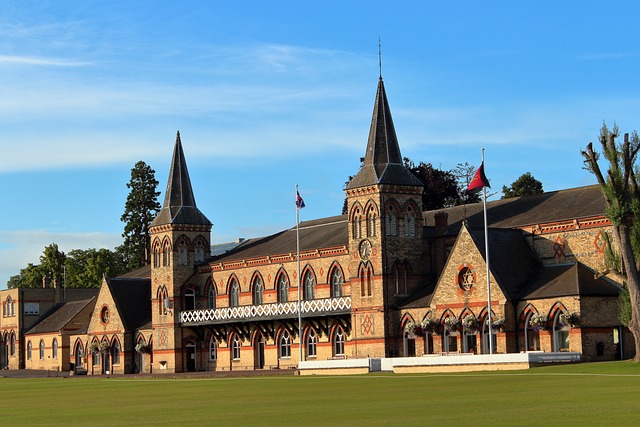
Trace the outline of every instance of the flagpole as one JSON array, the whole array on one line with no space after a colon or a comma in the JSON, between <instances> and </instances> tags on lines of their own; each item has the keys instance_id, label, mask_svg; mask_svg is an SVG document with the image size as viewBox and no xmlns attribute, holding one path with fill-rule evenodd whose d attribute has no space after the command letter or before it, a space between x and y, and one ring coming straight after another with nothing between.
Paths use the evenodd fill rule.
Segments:
<instances>
[{"instance_id":1,"label":"flagpole","mask_svg":"<svg viewBox=\"0 0 640 427\"><path fill-rule=\"evenodd\" d=\"M300 207L296 202L296 237L297 265L298 287L297 309L298 311L298 326L299 348L299 361L302 361L303 357L302 345L302 333L301 310L301 285L302 283L300 273L300 250L299 227L299 215ZM296 183L296 201L299 194L298 190L298 186Z\"/></svg>"},{"instance_id":2,"label":"flagpole","mask_svg":"<svg viewBox=\"0 0 640 427\"><path fill-rule=\"evenodd\" d=\"M484 224L485 246L486 269L487 283L488 307L487 311L489 339L489 354L494 354L493 339L491 307L490 271L490 261L489 254L488 233L487 214L486 201L486 186L482 186L483 196L483 208ZM482 148L482 164L484 167L484 148Z\"/></svg>"}]
</instances>

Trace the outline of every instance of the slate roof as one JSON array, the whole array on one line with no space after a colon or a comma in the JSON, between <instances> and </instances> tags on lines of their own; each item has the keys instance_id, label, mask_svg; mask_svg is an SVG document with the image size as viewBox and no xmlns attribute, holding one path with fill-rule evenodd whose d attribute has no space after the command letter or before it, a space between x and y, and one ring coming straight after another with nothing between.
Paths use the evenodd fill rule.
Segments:
<instances>
[{"instance_id":1,"label":"slate roof","mask_svg":"<svg viewBox=\"0 0 640 427\"><path fill-rule=\"evenodd\" d=\"M123 274L119 276L116 277L120 278L143 278L150 279L151 277L151 266L152 265L148 264L144 266L132 271Z\"/></svg>"},{"instance_id":2,"label":"slate roof","mask_svg":"<svg viewBox=\"0 0 640 427\"><path fill-rule=\"evenodd\" d=\"M152 227L167 224L182 224L211 226L212 224L202 212L197 208L190 180L185 157L183 151L179 131L177 133L165 197L163 207L151 224Z\"/></svg>"},{"instance_id":3,"label":"slate roof","mask_svg":"<svg viewBox=\"0 0 640 427\"><path fill-rule=\"evenodd\" d=\"M296 254L296 227L261 238L246 239L237 246L226 253L210 258L209 262L213 263L246 259L270 255ZM299 226L301 251L344 246L348 246L348 223L346 214L322 219L301 222Z\"/></svg>"},{"instance_id":4,"label":"slate roof","mask_svg":"<svg viewBox=\"0 0 640 427\"><path fill-rule=\"evenodd\" d=\"M605 215L606 205L601 190L598 185L587 186L549 192L538 195L497 200L487 202L487 219L489 227L514 228L543 223L586 218ZM434 213L443 211L447 213L449 227L446 233L455 235L459 230L463 220L467 220L469 226L473 228L483 228L483 203L477 203L471 204L431 211L423 211L423 217L427 226L435 226Z\"/></svg>"},{"instance_id":5,"label":"slate roof","mask_svg":"<svg viewBox=\"0 0 640 427\"><path fill-rule=\"evenodd\" d=\"M359 171L346 187L349 189L378 184L392 184L414 186L424 186L404 165L390 110L382 77L380 77L378 85L366 151L363 164Z\"/></svg>"},{"instance_id":6,"label":"slate roof","mask_svg":"<svg viewBox=\"0 0 640 427\"><path fill-rule=\"evenodd\" d=\"M620 288L602 277L597 277L594 271L580 263L572 263L574 264L554 265L547 265L521 293L520 299L539 299L569 296L618 296L620 292Z\"/></svg>"},{"instance_id":7,"label":"slate roof","mask_svg":"<svg viewBox=\"0 0 640 427\"><path fill-rule=\"evenodd\" d=\"M134 331L151 320L151 280L138 278L107 278L107 284L111 294L115 302L118 312L121 317L125 330L130 331Z\"/></svg>"},{"instance_id":8,"label":"slate roof","mask_svg":"<svg viewBox=\"0 0 640 427\"><path fill-rule=\"evenodd\" d=\"M522 231L515 229L498 229L490 228L488 232L489 252L489 262L491 271L501 289L509 300L516 299L530 280L539 272L542 266L538 258L524 238ZM486 254L484 236L484 229L469 229L470 235L486 262Z\"/></svg>"},{"instance_id":9,"label":"slate roof","mask_svg":"<svg viewBox=\"0 0 640 427\"><path fill-rule=\"evenodd\" d=\"M86 332L89 319L81 319L77 322L73 322L74 318L87 306L95 306L96 298L94 297L88 300L84 300L68 302L57 305L54 311L29 330L26 334L38 334L62 331L64 329L70 332L81 334Z\"/></svg>"}]
</instances>

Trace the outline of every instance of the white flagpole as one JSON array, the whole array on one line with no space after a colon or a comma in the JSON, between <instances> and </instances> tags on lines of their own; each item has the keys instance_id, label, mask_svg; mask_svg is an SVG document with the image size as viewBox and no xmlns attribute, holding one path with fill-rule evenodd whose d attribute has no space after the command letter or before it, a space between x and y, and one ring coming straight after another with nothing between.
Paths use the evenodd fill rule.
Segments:
<instances>
[{"instance_id":1,"label":"white flagpole","mask_svg":"<svg viewBox=\"0 0 640 427\"><path fill-rule=\"evenodd\" d=\"M487 209L486 206L486 186L483 185L483 200L484 222L486 265L487 286L488 304L487 308L489 347L489 354L494 354L493 339L491 307L490 271L489 247L488 240ZM484 169L484 148L482 148L482 165Z\"/></svg>"},{"instance_id":2,"label":"white flagpole","mask_svg":"<svg viewBox=\"0 0 640 427\"><path fill-rule=\"evenodd\" d=\"M300 274L300 250L299 227L299 214L300 208L297 203L298 191L298 186L296 183L296 237L297 265L298 287L298 299L297 303L298 317L298 327L299 349L299 361L303 361L302 336L301 308L301 286L302 282Z\"/></svg>"}]
</instances>

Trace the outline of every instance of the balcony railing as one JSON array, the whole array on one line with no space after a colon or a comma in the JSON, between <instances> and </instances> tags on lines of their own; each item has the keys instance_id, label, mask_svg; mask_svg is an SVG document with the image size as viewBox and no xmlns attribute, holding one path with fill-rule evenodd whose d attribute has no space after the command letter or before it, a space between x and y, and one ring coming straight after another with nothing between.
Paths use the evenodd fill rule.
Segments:
<instances>
[{"instance_id":1,"label":"balcony railing","mask_svg":"<svg viewBox=\"0 0 640 427\"><path fill-rule=\"evenodd\" d=\"M289 318L298 316L298 301L283 303L279 303L210 309L194 310L184 311L180 312L180 324L212 324L228 322L234 322L246 320L257 320L271 318ZM302 316L313 315L343 314L349 312L351 308L351 297L341 297L339 298L332 298L300 301L300 306Z\"/></svg>"}]
</instances>

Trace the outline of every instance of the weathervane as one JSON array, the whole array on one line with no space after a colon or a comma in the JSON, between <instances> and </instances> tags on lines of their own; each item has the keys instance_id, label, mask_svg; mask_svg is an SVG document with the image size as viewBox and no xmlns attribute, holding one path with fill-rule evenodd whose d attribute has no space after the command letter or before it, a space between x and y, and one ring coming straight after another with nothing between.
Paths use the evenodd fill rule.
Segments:
<instances>
[{"instance_id":1,"label":"weathervane","mask_svg":"<svg viewBox=\"0 0 640 427\"><path fill-rule=\"evenodd\" d=\"M380 79L382 79L382 68L381 51L381 46L380 37L379 35L378 47L379 61Z\"/></svg>"}]
</instances>

